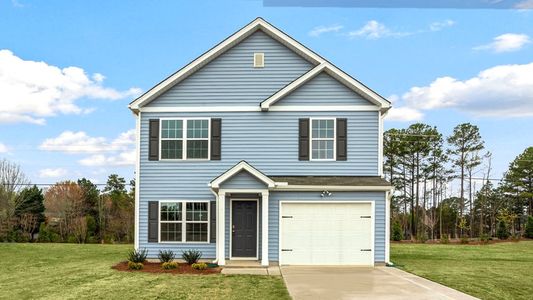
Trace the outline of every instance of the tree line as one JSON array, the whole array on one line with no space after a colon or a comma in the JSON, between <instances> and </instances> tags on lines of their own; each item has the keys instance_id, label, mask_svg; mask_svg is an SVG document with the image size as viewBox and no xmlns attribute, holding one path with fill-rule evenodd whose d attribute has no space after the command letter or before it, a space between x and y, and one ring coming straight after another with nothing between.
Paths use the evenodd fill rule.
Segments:
<instances>
[{"instance_id":1,"label":"tree line","mask_svg":"<svg viewBox=\"0 0 533 300\"><path fill-rule=\"evenodd\" d=\"M524 233L528 217L532 215L533 201L533 147L529 147L512 161L501 180L492 179L492 155L486 149L478 127L469 123L457 125L450 136L444 137L436 127L421 123L415 123L406 128L387 130L384 135L384 174L395 188L391 203L391 222L395 231L396 239L403 238L417 240L448 238L495 237L500 232L518 236Z\"/></svg>"},{"instance_id":2,"label":"tree line","mask_svg":"<svg viewBox=\"0 0 533 300\"><path fill-rule=\"evenodd\" d=\"M66 181L58 182L44 189L32 184L18 165L4 159L0 161L0 241L21 242L35 241L44 242L99 243L132 243L134 236L134 207L135 181L130 181L128 191L125 179L115 174L110 175L104 188L100 190L97 185L85 178L74 181Z\"/></svg>"}]
</instances>

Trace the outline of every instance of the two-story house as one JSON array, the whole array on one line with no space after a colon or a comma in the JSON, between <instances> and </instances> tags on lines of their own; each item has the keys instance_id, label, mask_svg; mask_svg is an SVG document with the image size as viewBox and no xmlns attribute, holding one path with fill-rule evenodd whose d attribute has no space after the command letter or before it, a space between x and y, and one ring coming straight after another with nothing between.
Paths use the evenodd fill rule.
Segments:
<instances>
[{"instance_id":1,"label":"two-story house","mask_svg":"<svg viewBox=\"0 0 533 300\"><path fill-rule=\"evenodd\" d=\"M171 249L179 255L183 250L194 249L202 251L204 257L224 265L230 260L256 260L265 266L270 264L297 265L367 265L382 264L389 261L389 198L392 186L383 179L382 162L383 117L391 106L388 101L320 56L261 18L253 21L161 82L131 103L129 107L136 117L138 155L136 170L135 249L147 248L151 258L156 258L159 250Z\"/></svg>"}]
</instances>

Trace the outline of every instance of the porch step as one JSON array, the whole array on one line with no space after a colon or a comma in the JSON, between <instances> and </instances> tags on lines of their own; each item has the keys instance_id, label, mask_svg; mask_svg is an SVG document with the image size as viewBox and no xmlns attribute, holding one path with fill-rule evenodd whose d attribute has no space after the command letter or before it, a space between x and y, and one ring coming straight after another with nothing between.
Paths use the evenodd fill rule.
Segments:
<instances>
[{"instance_id":1,"label":"porch step","mask_svg":"<svg viewBox=\"0 0 533 300\"><path fill-rule=\"evenodd\" d=\"M254 260L226 260L226 266L225 264L224 268L265 268L267 267L261 265L260 261Z\"/></svg>"}]
</instances>

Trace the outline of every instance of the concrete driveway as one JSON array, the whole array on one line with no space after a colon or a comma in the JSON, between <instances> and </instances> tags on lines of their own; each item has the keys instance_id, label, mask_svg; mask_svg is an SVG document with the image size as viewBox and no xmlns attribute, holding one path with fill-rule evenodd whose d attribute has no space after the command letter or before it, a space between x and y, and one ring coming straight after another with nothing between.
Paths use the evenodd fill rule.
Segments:
<instances>
[{"instance_id":1,"label":"concrete driveway","mask_svg":"<svg viewBox=\"0 0 533 300\"><path fill-rule=\"evenodd\" d=\"M289 292L293 299L407 299L411 300L428 299L477 299L458 291L395 268L387 267L319 267L283 266L281 271Z\"/></svg>"}]
</instances>

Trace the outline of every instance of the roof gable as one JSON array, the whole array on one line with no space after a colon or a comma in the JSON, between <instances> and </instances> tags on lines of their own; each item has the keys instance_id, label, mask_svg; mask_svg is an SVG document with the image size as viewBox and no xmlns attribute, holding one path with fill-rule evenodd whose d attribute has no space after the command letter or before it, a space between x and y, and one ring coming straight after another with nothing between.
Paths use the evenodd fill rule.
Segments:
<instances>
[{"instance_id":1,"label":"roof gable","mask_svg":"<svg viewBox=\"0 0 533 300\"><path fill-rule=\"evenodd\" d=\"M234 176L243 172L248 172L251 176L255 177L258 181L262 182L267 186L271 188L275 186L275 184L273 180L253 167L245 161L242 161L237 164L216 178L210 182L209 186L212 188L220 188L222 184Z\"/></svg>"}]
</instances>

